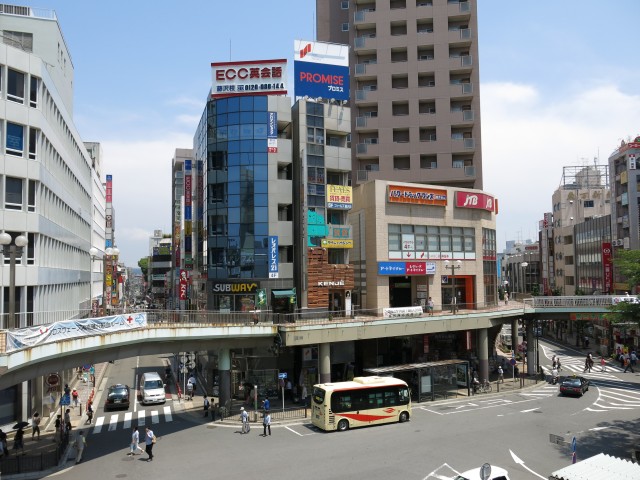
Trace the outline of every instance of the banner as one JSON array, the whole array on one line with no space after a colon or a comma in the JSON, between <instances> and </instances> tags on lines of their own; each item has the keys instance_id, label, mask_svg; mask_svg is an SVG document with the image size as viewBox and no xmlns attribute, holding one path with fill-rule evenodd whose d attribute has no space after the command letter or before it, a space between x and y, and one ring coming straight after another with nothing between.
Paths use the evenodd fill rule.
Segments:
<instances>
[{"instance_id":1,"label":"banner","mask_svg":"<svg viewBox=\"0 0 640 480\"><path fill-rule=\"evenodd\" d=\"M60 321L49 325L43 325L6 332L7 340L7 352L15 351L22 348L69 339L78 338L126 330L130 330L147 327L147 313L134 313L98 318Z\"/></svg>"},{"instance_id":2,"label":"banner","mask_svg":"<svg viewBox=\"0 0 640 480\"><path fill-rule=\"evenodd\" d=\"M608 294L613 293L613 276L612 253L612 248L610 242L602 242L602 261L604 277L603 293Z\"/></svg>"}]
</instances>

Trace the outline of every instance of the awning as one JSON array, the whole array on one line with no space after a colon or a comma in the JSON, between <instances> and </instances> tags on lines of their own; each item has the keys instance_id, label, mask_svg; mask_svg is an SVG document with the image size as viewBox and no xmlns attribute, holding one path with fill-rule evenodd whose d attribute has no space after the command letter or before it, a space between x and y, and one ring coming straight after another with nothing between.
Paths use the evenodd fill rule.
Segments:
<instances>
[{"instance_id":1,"label":"awning","mask_svg":"<svg viewBox=\"0 0 640 480\"><path fill-rule=\"evenodd\" d=\"M291 289L287 290L272 290L271 293L273 297L278 298L296 296L296 292L295 289Z\"/></svg>"}]
</instances>

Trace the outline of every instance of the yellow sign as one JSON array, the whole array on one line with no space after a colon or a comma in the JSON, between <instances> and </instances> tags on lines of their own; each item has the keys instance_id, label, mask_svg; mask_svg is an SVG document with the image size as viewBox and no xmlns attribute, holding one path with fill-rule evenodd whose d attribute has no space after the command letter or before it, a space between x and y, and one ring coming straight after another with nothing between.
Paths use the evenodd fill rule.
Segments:
<instances>
[{"instance_id":1,"label":"yellow sign","mask_svg":"<svg viewBox=\"0 0 640 480\"><path fill-rule=\"evenodd\" d=\"M322 239L321 246L325 248L353 248L353 240L347 239Z\"/></svg>"},{"instance_id":2,"label":"yellow sign","mask_svg":"<svg viewBox=\"0 0 640 480\"><path fill-rule=\"evenodd\" d=\"M344 209L352 209L352 186L335 185L329 184L327 186L327 208Z\"/></svg>"}]
</instances>

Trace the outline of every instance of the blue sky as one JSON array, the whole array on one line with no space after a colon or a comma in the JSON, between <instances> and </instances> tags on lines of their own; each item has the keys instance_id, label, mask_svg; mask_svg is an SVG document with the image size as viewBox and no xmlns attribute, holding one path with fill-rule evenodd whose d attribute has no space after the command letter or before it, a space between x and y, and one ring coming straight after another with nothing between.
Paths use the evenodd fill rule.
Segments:
<instances>
[{"instance_id":1,"label":"blue sky","mask_svg":"<svg viewBox=\"0 0 640 480\"><path fill-rule=\"evenodd\" d=\"M288 58L292 70L293 39L315 39L315 0L295 0L226 2L198 0L180 3L158 0L153 2L41 0L6 2L55 10L75 67L75 124L84 140L102 143L106 173L114 175L114 201L116 209L116 238L124 262L131 267L148 254L148 239L154 229L170 230L170 164L175 148L190 148L196 125L203 111L211 79L210 62ZM634 19L640 18L640 3L636 0L602 0L514 2L483 0L478 2L484 190L497 196L501 205L498 220L498 249L503 249L505 240L537 238L538 221L551 207L551 195L560 183L563 166L592 164L596 156L601 164L623 139L640 133L640 70L637 59L638 34L634 30Z\"/></svg>"}]
</instances>

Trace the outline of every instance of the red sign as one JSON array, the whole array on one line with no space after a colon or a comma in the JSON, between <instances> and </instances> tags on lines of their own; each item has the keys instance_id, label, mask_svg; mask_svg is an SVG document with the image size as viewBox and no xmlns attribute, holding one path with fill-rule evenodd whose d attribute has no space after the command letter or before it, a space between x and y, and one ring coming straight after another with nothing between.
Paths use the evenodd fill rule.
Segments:
<instances>
[{"instance_id":1,"label":"red sign","mask_svg":"<svg viewBox=\"0 0 640 480\"><path fill-rule=\"evenodd\" d=\"M405 262L405 273L408 275L427 275L426 266L426 262Z\"/></svg>"},{"instance_id":2,"label":"red sign","mask_svg":"<svg viewBox=\"0 0 640 480\"><path fill-rule=\"evenodd\" d=\"M488 211L497 213L497 202L494 197L483 193L467 192L455 191L455 207L461 208L482 209Z\"/></svg>"},{"instance_id":3,"label":"red sign","mask_svg":"<svg viewBox=\"0 0 640 480\"><path fill-rule=\"evenodd\" d=\"M603 280L604 293L609 294L613 293L613 282L612 261L612 257L611 242L602 242L602 258L604 278Z\"/></svg>"},{"instance_id":4,"label":"red sign","mask_svg":"<svg viewBox=\"0 0 640 480\"><path fill-rule=\"evenodd\" d=\"M187 298L187 286L188 284L187 273L186 271L181 269L180 271L179 292L179 296L180 300L186 300Z\"/></svg>"}]
</instances>

